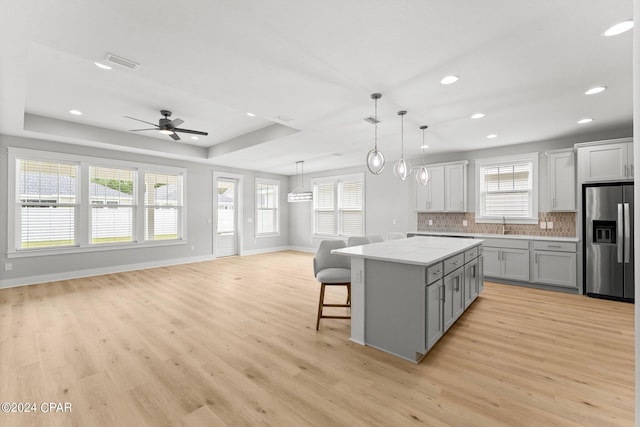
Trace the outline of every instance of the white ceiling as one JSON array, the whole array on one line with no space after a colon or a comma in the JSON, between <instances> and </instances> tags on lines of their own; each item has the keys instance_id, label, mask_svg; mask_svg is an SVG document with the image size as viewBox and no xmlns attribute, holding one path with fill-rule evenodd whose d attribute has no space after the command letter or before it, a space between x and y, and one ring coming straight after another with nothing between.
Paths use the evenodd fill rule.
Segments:
<instances>
[{"instance_id":1,"label":"white ceiling","mask_svg":"<svg viewBox=\"0 0 640 427\"><path fill-rule=\"evenodd\" d=\"M69 142L291 175L295 174L295 161L305 160L305 172L361 165L373 143L373 126L361 120L374 113L370 93L382 92L379 104L379 146L389 161L400 157L400 121L395 112L405 108L405 157L418 156L421 143L420 124L430 125L426 133L429 153L461 151L558 138L579 137L632 127L632 32L613 37L601 36L610 25L632 17L632 0L543 0L527 2L510 0L454 1L416 0L332 0L316 1L256 0L171 2L163 0L22 1L12 3L11 17L4 20L0 32L0 133ZM179 142L153 131L132 134L129 130L148 126L122 117L131 116L156 123L163 108L184 120L183 128L209 131L209 136L193 142L185 133ZM92 65L110 52L142 64L135 72L117 67L107 72ZM438 82L449 73L461 76L458 83L444 87ZM600 95L586 96L583 91L600 84L610 88ZM586 126L575 123L585 116L595 120ZM487 114L477 121L469 118L475 111ZM81 117L69 115L70 108L85 112ZM486 140L489 133L498 133L498 139Z\"/></svg>"}]
</instances>

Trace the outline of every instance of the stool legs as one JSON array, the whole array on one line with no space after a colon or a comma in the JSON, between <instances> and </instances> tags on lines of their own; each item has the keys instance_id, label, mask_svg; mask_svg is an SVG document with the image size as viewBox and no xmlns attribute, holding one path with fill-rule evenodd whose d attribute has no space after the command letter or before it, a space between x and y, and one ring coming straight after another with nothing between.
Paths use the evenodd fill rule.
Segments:
<instances>
[{"instance_id":1,"label":"stool legs","mask_svg":"<svg viewBox=\"0 0 640 427\"><path fill-rule=\"evenodd\" d=\"M316 330L319 330L320 318L345 319L350 319L352 316L327 316L323 315L323 307L345 307L350 308L351 298L351 288L350 283L321 283L320 297L319 299L318 312L316 326ZM347 290L347 300L346 304L324 304L325 290L325 286L346 286Z\"/></svg>"}]
</instances>

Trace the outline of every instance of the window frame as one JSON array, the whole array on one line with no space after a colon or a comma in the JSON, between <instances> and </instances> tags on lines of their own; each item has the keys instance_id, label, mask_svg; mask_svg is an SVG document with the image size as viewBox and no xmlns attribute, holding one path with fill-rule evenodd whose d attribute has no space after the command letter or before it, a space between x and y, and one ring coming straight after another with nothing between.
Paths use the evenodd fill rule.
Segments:
<instances>
[{"instance_id":1,"label":"window frame","mask_svg":"<svg viewBox=\"0 0 640 427\"><path fill-rule=\"evenodd\" d=\"M538 183L538 166L539 152L534 152L515 155L487 158L479 159L475 160L475 223L498 223L519 224L538 224L538 212L539 186ZM484 211L482 205L482 195L480 186L482 175L482 169L488 167L513 165L523 163L531 163L532 175L532 182L530 206L528 216L524 217L517 217L505 215L493 216L484 215Z\"/></svg>"},{"instance_id":2,"label":"window frame","mask_svg":"<svg viewBox=\"0 0 640 427\"><path fill-rule=\"evenodd\" d=\"M113 159L13 147L8 147L8 173L7 258L16 258L51 255L94 252L99 251L158 246L183 245L187 243L186 202L187 176L186 168L175 167ZM19 172L16 162L21 159L52 162L77 163L78 167L77 184L79 188L77 196L77 215L75 223L75 246L18 249L17 244L21 227L17 222L19 218L16 214L15 208L19 191ZM103 244L91 244L91 221L92 207L89 192L90 177L89 166L134 170L136 177L134 184L135 203L134 212L134 235L132 241ZM144 205L144 173L177 174L182 177L182 203L178 227L178 239L148 241L144 241L144 209L139 208Z\"/></svg>"},{"instance_id":3,"label":"window frame","mask_svg":"<svg viewBox=\"0 0 640 427\"><path fill-rule=\"evenodd\" d=\"M254 186L255 200L254 206L255 210L255 218L254 237L258 238L263 237L275 237L280 236L280 199L281 189L280 180L256 177ZM258 201L259 198L258 193L258 184L265 185L276 186L276 194L274 199L276 207L272 209L260 209ZM275 232L268 232L258 233L258 220L259 216L258 214L259 210L271 210L275 211L274 220L274 224Z\"/></svg>"},{"instance_id":4,"label":"window frame","mask_svg":"<svg viewBox=\"0 0 640 427\"><path fill-rule=\"evenodd\" d=\"M362 235L366 235L366 182L364 173L357 173L353 174L316 178L311 180L313 195L313 205L311 210L312 232L312 237L327 237L346 238L352 235L344 234L343 222L341 213L345 211L352 211L354 210L343 208L344 204L342 199L343 191L341 184L345 182L352 182L357 181L362 183ZM334 234L318 233L316 221L317 185L323 185L326 184L334 184L334 207L333 211L334 217Z\"/></svg>"}]
</instances>

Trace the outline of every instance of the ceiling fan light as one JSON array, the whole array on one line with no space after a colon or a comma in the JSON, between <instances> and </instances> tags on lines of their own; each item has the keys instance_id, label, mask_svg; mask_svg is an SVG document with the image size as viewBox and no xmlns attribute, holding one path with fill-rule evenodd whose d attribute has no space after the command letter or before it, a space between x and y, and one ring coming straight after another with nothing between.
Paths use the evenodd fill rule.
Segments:
<instances>
[{"instance_id":1,"label":"ceiling fan light","mask_svg":"<svg viewBox=\"0 0 640 427\"><path fill-rule=\"evenodd\" d=\"M158 130L158 132L166 135L170 135L174 133L174 131L166 129L162 129Z\"/></svg>"}]
</instances>

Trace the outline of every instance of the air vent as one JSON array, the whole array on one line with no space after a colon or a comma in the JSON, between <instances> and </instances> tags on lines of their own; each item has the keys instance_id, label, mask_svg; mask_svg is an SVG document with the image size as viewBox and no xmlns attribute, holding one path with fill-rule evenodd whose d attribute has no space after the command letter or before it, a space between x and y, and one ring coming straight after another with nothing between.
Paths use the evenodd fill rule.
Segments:
<instances>
[{"instance_id":1,"label":"air vent","mask_svg":"<svg viewBox=\"0 0 640 427\"><path fill-rule=\"evenodd\" d=\"M128 69L135 70L139 68L140 64L125 58L109 53L105 54L105 60L109 62Z\"/></svg>"},{"instance_id":2,"label":"air vent","mask_svg":"<svg viewBox=\"0 0 640 427\"><path fill-rule=\"evenodd\" d=\"M380 123L380 120L372 116L367 116L369 117L365 117L363 120L367 122L367 123L374 124Z\"/></svg>"}]
</instances>

